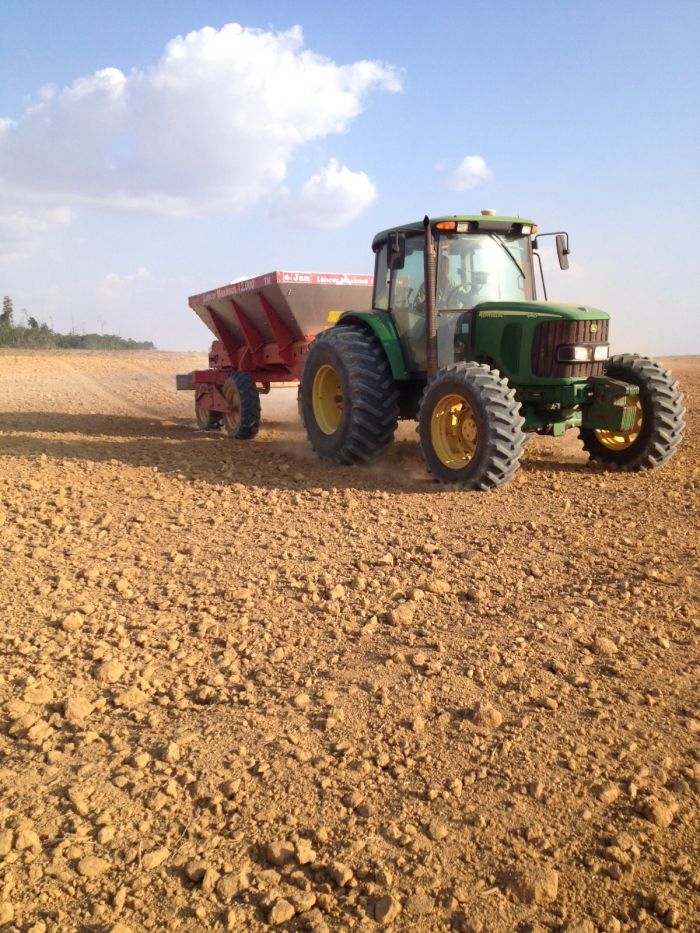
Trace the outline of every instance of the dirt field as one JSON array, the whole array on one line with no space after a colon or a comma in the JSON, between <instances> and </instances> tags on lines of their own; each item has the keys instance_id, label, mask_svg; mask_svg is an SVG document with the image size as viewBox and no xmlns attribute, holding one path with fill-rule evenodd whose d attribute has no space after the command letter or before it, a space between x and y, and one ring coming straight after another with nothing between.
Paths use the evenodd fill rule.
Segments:
<instances>
[{"instance_id":1,"label":"dirt field","mask_svg":"<svg viewBox=\"0 0 700 933\"><path fill-rule=\"evenodd\" d=\"M533 440L514 483L497 493L463 493L430 483L411 425L403 425L387 461L371 469L333 468L317 463L295 419L295 392L264 400L264 429L252 443L194 430L191 393L175 393L173 375L205 364L204 354L47 352L40 354L0 351L0 925L22 931L260 930L274 924L289 930L619 931L700 928L700 614L698 610L698 510L700 483L700 358L668 360L686 393L688 431L677 458L656 474L614 475L588 465L576 438Z\"/></svg>"}]
</instances>

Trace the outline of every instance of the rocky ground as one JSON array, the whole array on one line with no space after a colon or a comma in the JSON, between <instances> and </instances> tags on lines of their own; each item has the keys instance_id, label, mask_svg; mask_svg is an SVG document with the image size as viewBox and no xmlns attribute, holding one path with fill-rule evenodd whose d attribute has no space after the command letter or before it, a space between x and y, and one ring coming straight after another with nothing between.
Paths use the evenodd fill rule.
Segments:
<instances>
[{"instance_id":1,"label":"rocky ground","mask_svg":"<svg viewBox=\"0 0 700 933\"><path fill-rule=\"evenodd\" d=\"M0 925L22 931L260 930L561 931L700 929L698 506L700 485L700 359L669 360L684 389L689 410L687 438L676 459L654 475L612 475L588 464L576 438L533 440L514 483L497 493L463 493L430 483L411 426L403 425L389 458L373 469L332 468L316 462L293 415L293 392L265 400L263 430L252 443L194 430L191 394L174 392L173 375L205 364L203 354L0 353Z\"/></svg>"}]
</instances>

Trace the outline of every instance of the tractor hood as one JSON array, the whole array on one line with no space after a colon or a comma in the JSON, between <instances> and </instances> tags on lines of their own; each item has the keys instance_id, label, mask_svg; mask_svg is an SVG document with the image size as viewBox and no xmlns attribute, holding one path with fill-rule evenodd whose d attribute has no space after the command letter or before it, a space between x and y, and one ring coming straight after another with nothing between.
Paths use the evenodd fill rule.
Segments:
<instances>
[{"instance_id":1,"label":"tractor hood","mask_svg":"<svg viewBox=\"0 0 700 933\"><path fill-rule=\"evenodd\" d=\"M588 319L605 320L609 319L609 314L603 311L591 307L545 301L520 302L504 301L489 301L478 304L475 309L478 314L479 318L522 317L547 319L552 318L575 321Z\"/></svg>"},{"instance_id":2,"label":"tractor hood","mask_svg":"<svg viewBox=\"0 0 700 933\"><path fill-rule=\"evenodd\" d=\"M576 381L585 382L590 376L603 374L603 357L593 358L594 347L600 345L607 351L609 315L599 310L582 306L544 301L490 301L476 305L473 336L473 352L476 359L494 361L501 372L513 385L534 388L539 392L542 385ZM560 358L562 349L572 351L582 344L590 356L585 360Z\"/></svg>"}]
</instances>

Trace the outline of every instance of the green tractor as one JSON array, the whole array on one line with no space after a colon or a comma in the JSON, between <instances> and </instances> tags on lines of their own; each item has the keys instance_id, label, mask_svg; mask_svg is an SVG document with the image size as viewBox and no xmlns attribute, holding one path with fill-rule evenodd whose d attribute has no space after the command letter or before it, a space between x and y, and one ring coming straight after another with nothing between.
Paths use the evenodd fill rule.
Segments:
<instances>
[{"instance_id":1,"label":"green tractor","mask_svg":"<svg viewBox=\"0 0 700 933\"><path fill-rule=\"evenodd\" d=\"M306 355L299 393L301 413L312 447L323 460L338 464L367 463L387 452L400 419L417 419L420 442L427 465L436 480L482 490L504 486L517 470L528 433L558 435L576 427L590 457L613 469L636 471L658 468L672 456L682 437L685 412L677 382L656 362L634 354L609 357L609 314L592 308L547 302L538 245L543 236L555 235L560 267L568 268L569 242L567 233L539 234L533 222L484 211L480 214L433 218L383 231L374 238L375 268L372 310L331 315L332 326L317 335ZM536 300L535 257L538 262L545 300Z\"/></svg>"}]
</instances>

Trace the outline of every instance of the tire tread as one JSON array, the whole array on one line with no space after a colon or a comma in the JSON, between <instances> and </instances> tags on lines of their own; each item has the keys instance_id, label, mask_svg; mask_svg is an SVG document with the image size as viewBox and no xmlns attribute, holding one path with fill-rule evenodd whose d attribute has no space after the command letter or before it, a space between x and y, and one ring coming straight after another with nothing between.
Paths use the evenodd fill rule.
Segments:
<instances>
[{"instance_id":1,"label":"tire tread","mask_svg":"<svg viewBox=\"0 0 700 933\"><path fill-rule=\"evenodd\" d=\"M622 471L644 471L661 467L672 457L681 442L685 425L685 411L682 394L676 381L672 380L671 374L655 361L637 354L621 354L609 358L605 368L606 375L630 383L634 382L625 376L632 374L635 378L634 384L645 390L651 402L651 431L645 445L635 455L631 448L619 452L611 451L601 445L592 429L580 429L580 435L584 448L589 454L591 460L603 463L607 468Z\"/></svg>"},{"instance_id":2,"label":"tire tread","mask_svg":"<svg viewBox=\"0 0 700 933\"><path fill-rule=\"evenodd\" d=\"M341 447L331 453L319 449L309 425L314 416L308 411L303 414L308 436L314 450L322 460L340 465L351 465L371 462L381 457L392 443L398 420L399 409L398 404L399 392L381 344L374 334L362 327L339 324L317 335L307 355L305 369L316 345L328 343L332 345L346 366L352 391L348 429Z\"/></svg>"},{"instance_id":3,"label":"tire tread","mask_svg":"<svg viewBox=\"0 0 700 933\"><path fill-rule=\"evenodd\" d=\"M456 377L463 381L475 391L487 409L490 434L480 470L466 480L455 479L455 482L465 487L484 491L501 487L509 482L519 467L525 439L523 431L524 422L514 390L501 375L486 364L471 362L459 362L446 367L426 387L421 400L418 419L421 426L425 415L426 400L441 382L450 382ZM421 430L421 443L426 454L425 447Z\"/></svg>"},{"instance_id":4,"label":"tire tread","mask_svg":"<svg viewBox=\"0 0 700 933\"><path fill-rule=\"evenodd\" d=\"M222 394L226 394L228 382L233 382L239 394L241 418L238 430L233 433L227 430L228 435L237 440L246 440L254 438L258 433L260 425L261 415L260 396L255 382L250 374L244 371L232 371L222 386ZM224 418L224 426L226 429L226 422Z\"/></svg>"}]
</instances>

